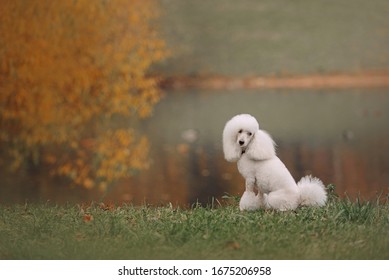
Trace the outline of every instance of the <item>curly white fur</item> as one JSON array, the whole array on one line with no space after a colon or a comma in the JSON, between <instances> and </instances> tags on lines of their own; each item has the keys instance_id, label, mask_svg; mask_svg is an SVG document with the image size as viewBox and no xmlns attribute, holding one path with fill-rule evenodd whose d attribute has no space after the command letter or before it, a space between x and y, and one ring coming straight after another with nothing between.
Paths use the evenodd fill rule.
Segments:
<instances>
[{"instance_id":1,"label":"curly white fur","mask_svg":"<svg viewBox=\"0 0 389 280\"><path fill-rule=\"evenodd\" d=\"M240 210L255 210L259 208L274 209L283 211L296 209L299 205L310 206L322 206L326 204L327 196L324 185L320 179L309 176L303 177L297 184L286 167L276 155L274 142L268 133L260 129L257 121L253 116L246 114L241 114L234 117L226 123L223 133L223 149L226 161L237 162L239 171L246 181L246 188L240 201Z\"/></svg>"}]
</instances>

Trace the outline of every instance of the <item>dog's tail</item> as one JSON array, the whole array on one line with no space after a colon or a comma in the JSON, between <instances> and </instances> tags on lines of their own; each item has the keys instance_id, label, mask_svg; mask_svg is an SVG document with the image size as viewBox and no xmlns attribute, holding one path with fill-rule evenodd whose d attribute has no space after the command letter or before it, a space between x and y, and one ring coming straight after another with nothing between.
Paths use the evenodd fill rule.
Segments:
<instances>
[{"instance_id":1,"label":"dog's tail","mask_svg":"<svg viewBox=\"0 0 389 280\"><path fill-rule=\"evenodd\" d=\"M327 200L327 194L323 182L319 179L310 175L309 175L302 178L297 184L299 188L300 196L300 205L305 206L324 206Z\"/></svg>"}]
</instances>

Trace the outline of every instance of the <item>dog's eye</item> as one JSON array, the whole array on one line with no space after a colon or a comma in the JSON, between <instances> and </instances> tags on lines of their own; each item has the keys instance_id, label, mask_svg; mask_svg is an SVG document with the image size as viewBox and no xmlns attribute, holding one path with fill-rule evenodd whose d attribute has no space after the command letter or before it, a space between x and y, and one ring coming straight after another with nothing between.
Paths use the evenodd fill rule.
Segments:
<instances>
[{"instance_id":1,"label":"dog's eye","mask_svg":"<svg viewBox=\"0 0 389 280\"><path fill-rule=\"evenodd\" d=\"M252 136L252 133L250 132L247 133L249 134L247 135Z\"/></svg>"},{"instance_id":2,"label":"dog's eye","mask_svg":"<svg viewBox=\"0 0 389 280\"><path fill-rule=\"evenodd\" d=\"M243 130L242 129L238 131L238 133L242 133Z\"/></svg>"}]
</instances>

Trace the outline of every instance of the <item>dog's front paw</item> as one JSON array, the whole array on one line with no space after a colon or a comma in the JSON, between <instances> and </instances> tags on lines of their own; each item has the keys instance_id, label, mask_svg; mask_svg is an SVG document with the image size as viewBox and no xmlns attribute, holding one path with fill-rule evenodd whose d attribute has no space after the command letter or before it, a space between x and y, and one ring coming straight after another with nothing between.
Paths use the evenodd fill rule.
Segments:
<instances>
[{"instance_id":1,"label":"dog's front paw","mask_svg":"<svg viewBox=\"0 0 389 280\"><path fill-rule=\"evenodd\" d=\"M257 196L254 191L245 191L242 196L240 200L239 206L241 211L253 211L259 209L261 206L261 200L258 194Z\"/></svg>"}]
</instances>

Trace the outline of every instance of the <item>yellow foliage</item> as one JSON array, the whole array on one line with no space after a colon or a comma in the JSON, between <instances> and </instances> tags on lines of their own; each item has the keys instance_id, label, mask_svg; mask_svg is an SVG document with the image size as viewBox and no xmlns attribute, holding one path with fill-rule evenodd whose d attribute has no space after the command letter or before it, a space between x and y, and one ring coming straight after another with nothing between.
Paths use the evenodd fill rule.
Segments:
<instances>
[{"instance_id":1,"label":"yellow foliage","mask_svg":"<svg viewBox=\"0 0 389 280\"><path fill-rule=\"evenodd\" d=\"M40 163L52 167L50 174L66 176L76 184L89 188L99 185L103 186L117 179L148 167L148 141L144 136L138 137L133 129L119 129L101 133L110 123L114 115L122 115L128 118L142 118L150 116L153 107L161 97L155 78L147 76L147 72L151 65L166 57L165 42L159 38L155 28L155 21L158 16L158 8L155 0L88 0L66 1L38 0L2 0L0 4L1 11L0 30L0 145L7 147L13 162L10 166L14 170L21 166L23 160L37 151L43 155Z\"/></svg>"},{"instance_id":2,"label":"yellow foliage","mask_svg":"<svg viewBox=\"0 0 389 280\"><path fill-rule=\"evenodd\" d=\"M96 148L97 158L106 159L102 161L98 168L96 173L98 177L107 178L111 181L120 178L131 175L134 171L148 168L149 164L148 158L149 144L146 138L142 138L135 143L134 134L132 130L118 130L114 131L107 131L101 138Z\"/></svg>"}]
</instances>

